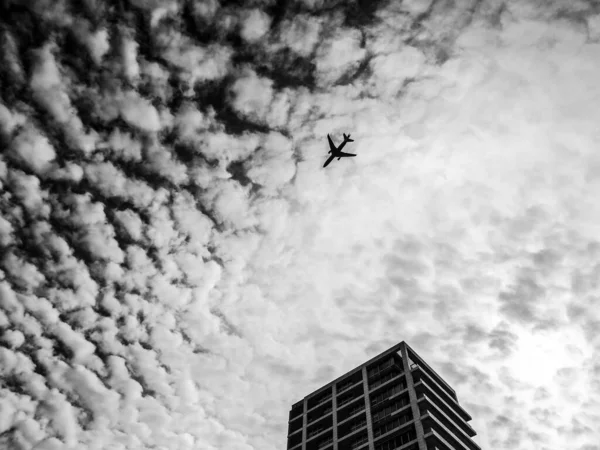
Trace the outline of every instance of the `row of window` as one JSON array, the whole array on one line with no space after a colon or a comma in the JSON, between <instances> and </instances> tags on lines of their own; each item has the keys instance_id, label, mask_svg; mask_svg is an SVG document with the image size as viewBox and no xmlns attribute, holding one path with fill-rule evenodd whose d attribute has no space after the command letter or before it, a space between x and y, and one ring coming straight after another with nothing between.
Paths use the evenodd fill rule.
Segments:
<instances>
[{"instance_id":1,"label":"row of window","mask_svg":"<svg viewBox=\"0 0 600 450\"><path fill-rule=\"evenodd\" d=\"M315 435L320 433L326 429L325 427L319 427L307 433L307 438L310 438Z\"/></svg>"},{"instance_id":2,"label":"row of window","mask_svg":"<svg viewBox=\"0 0 600 450\"><path fill-rule=\"evenodd\" d=\"M351 425L351 426L348 431L343 434L349 434L353 432L366 426L366 420L362 420L357 422ZM325 427L321 426L307 433L307 439L309 439L318 434L324 431L330 427ZM343 436L340 433L340 437ZM326 441L321 441L324 442Z\"/></svg>"},{"instance_id":3,"label":"row of window","mask_svg":"<svg viewBox=\"0 0 600 450\"><path fill-rule=\"evenodd\" d=\"M359 429L364 427L366 424L366 420L363 420L355 424L353 424L350 428L350 432L353 432Z\"/></svg>"},{"instance_id":4,"label":"row of window","mask_svg":"<svg viewBox=\"0 0 600 450\"><path fill-rule=\"evenodd\" d=\"M406 382L401 382L373 397L371 402L373 408L390 397L406 389ZM394 411L408 404L408 399L399 399L390 406L379 412L374 415L374 422L390 414ZM320 419L332 411L332 407L328 407L320 414L308 418L308 424ZM364 404L362 402L351 409L348 413L347 417L351 417L364 409ZM344 403L340 403L340 406L353 400L353 398L349 398Z\"/></svg>"},{"instance_id":5,"label":"row of window","mask_svg":"<svg viewBox=\"0 0 600 450\"><path fill-rule=\"evenodd\" d=\"M388 398L406 389L406 382L402 381L381 393L377 395L372 398L372 407L384 401Z\"/></svg>"},{"instance_id":6,"label":"row of window","mask_svg":"<svg viewBox=\"0 0 600 450\"><path fill-rule=\"evenodd\" d=\"M317 405L319 405L328 401L331 400L332 396L331 394L328 395L318 400Z\"/></svg>"},{"instance_id":7,"label":"row of window","mask_svg":"<svg viewBox=\"0 0 600 450\"><path fill-rule=\"evenodd\" d=\"M339 393L349 388L358 382L358 380L354 381L352 380L350 380L338 386L337 391Z\"/></svg>"},{"instance_id":8,"label":"row of window","mask_svg":"<svg viewBox=\"0 0 600 450\"><path fill-rule=\"evenodd\" d=\"M355 449L363 445L368 441L368 437L367 436L363 436L353 441L350 445L350 449L354 450Z\"/></svg>"},{"instance_id":9,"label":"row of window","mask_svg":"<svg viewBox=\"0 0 600 450\"><path fill-rule=\"evenodd\" d=\"M412 419L411 414L407 413L389 422L385 423L385 424L374 429L374 437L376 438L393 430L406 423Z\"/></svg>"},{"instance_id":10,"label":"row of window","mask_svg":"<svg viewBox=\"0 0 600 450\"><path fill-rule=\"evenodd\" d=\"M309 415L309 417L307 419L307 423L309 424L313 422L322 418L328 414L332 411L332 407L330 406L325 409L319 414Z\"/></svg>"},{"instance_id":11,"label":"row of window","mask_svg":"<svg viewBox=\"0 0 600 450\"><path fill-rule=\"evenodd\" d=\"M409 400L406 396L402 398L395 400L392 404L373 414L373 423L384 419L399 409L403 408L409 404ZM402 383L397 385L373 398L372 402L373 407L395 394L404 390L406 386ZM329 408L325 409L322 414L309 417L307 424L310 424L322 418L333 410L330 406ZM351 417L364 410L364 405L361 401L361 403L352 408L348 413L347 418ZM319 428L316 430L312 430L308 435L309 437L313 436L322 430L324 428ZM297 428L300 429L301 425Z\"/></svg>"},{"instance_id":12,"label":"row of window","mask_svg":"<svg viewBox=\"0 0 600 450\"><path fill-rule=\"evenodd\" d=\"M399 375L399 373L395 371L393 371L378 379L371 383L370 384L370 389L373 389L381 385Z\"/></svg>"},{"instance_id":13,"label":"row of window","mask_svg":"<svg viewBox=\"0 0 600 450\"><path fill-rule=\"evenodd\" d=\"M317 446L318 449L321 449L330 445L333 441L332 437L329 437L319 442Z\"/></svg>"},{"instance_id":14,"label":"row of window","mask_svg":"<svg viewBox=\"0 0 600 450\"><path fill-rule=\"evenodd\" d=\"M364 409L364 404L359 404L351 409L348 414L348 417L350 417L356 414Z\"/></svg>"},{"instance_id":15,"label":"row of window","mask_svg":"<svg viewBox=\"0 0 600 450\"><path fill-rule=\"evenodd\" d=\"M359 398L355 396L351 395L341 399L337 404L338 408L341 407L346 404L349 403L357 398Z\"/></svg>"},{"instance_id":16,"label":"row of window","mask_svg":"<svg viewBox=\"0 0 600 450\"><path fill-rule=\"evenodd\" d=\"M394 450L398 447L402 446L415 439L416 439L416 433L414 429L412 429L407 432L401 435L393 437L393 438L386 441L376 446L374 450Z\"/></svg>"},{"instance_id":17,"label":"row of window","mask_svg":"<svg viewBox=\"0 0 600 450\"><path fill-rule=\"evenodd\" d=\"M409 401L408 397L404 397L395 401L390 405L379 411L373 414L373 423L384 419L391 414L396 411L408 405Z\"/></svg>"},{"instance_id":18,"label":"row of window","mask_svg":"<svg viewBox=\"0 0 600 450\"><path fill-rule=\"evenodd\" d=\"M395 358L391 357L390 358L384 361L368 371L368 376L369 378L376 375L380 372L390 367L394 364L394 359Z\"/></svg>"}]
</instances>

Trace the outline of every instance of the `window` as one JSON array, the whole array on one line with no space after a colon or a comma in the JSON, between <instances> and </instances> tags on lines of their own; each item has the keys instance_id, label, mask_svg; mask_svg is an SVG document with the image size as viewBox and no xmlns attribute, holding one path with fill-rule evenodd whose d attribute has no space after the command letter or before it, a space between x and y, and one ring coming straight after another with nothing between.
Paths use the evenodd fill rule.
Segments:
<instances>
[{"instance_id":1,"label":"window","mask_svg":"<svg viewBox=\"0 0 600 450\"><path fill-rule=\"evenodd\" d=\"M320 449L328 446L329 445L333 442L333 439L330 437L326 439L319 442L318 447L318 449Z\"/></svg>"},{"instance_id":2,"label":"window","mask_svg":"<svg viewBox=\"0 0 600 450\"><path fill-rule=\"evenodd\" d=\"M382 371L391 366L394 364L394 359L395 358L391 357L390 358L379 364L373 368L368 371L368 376L369 378L375 376Z\"/></svg>"},{"instance_id":3,"label":"window","mask_svg":"<svg viewBox=\"0 0 600 450\"><path fill-rule=\"evenodd\" d=\"M373 389L396 377L400 375L398 371L393 371L378 379L371 383L370 384L370 389Z\"/></svg>"},{"instance_id":4,"label":"window","mask_svg":"<svg viewBox=\"0 0 600 450\"><path fill-rule=\"evenodd\" d=\"M372 415L373 419L373 423L384 419L390 415L394 412L408 405L410 400L406 397L402 398L397 400L392 403L392 404L377 412Z\"/></svg>"},{"instance_id":5,"label":"window","mask_svg":"<svg viewBox=\"0 0 600 450\"><path fill-rule=\"evenodd\" d=\"M340 393L344 391L354 385L355 383L355 382L351 380L346 382L345 382L339 386L337 392Z\"/></svg>"},{"instance_id":6,"label":"window","mask_svg":"<svg viewBox=\"0 0 600 450\"><path fill-rule=\"evenodd\" d=\"M325 428L323 427L319 427L315 429L310 431L308 434L308 438L309 438L316 435L325 430Z\"/></svg>"},{"instance_id":7,"label":"window","mask_svg":"<svg viewBox=\"0 0 600 450\"><path fill-rule=\"evenodd\" d=\"M348 417L350 417L356 414L364 409L364 405L361 404L351 409L348 415Z\"/></svg>"},{"instance_id":8,"label":"window","mask_svg":"<svg viewBox=\"0 0 600 450\"><path fill-rule=\"evenodd\" d=\"M368 441L368 438L365 436L362 437L354 441L350 444L350 447L352 450L356 449L364 444Z\"/></svg>"},{"instance_id":9,"label":"window","mask_svg":"<svg viewBox=\"0 0 600 450\"><path fill-rule=\"evenodd\" d=\"M405 414L401 416L374 429L374 437L378 437L395 429L402 425L411 420L411 414Z\"/></svg>"},{"instance_id":10,"label":"window","mask_svg":"<svg viewBox=\"0 0 600 450\"><path fill-rule=\"evenodd\" d=\"M317 402L317 405L324 403L330 400L333 397L330 395L327 396L321 399Z\"/></svg>"},{"instance_id":11,"label":"window","mask_svg":"<svg viewBox=\"0 0 600 450\"><path fill-rule=\"evenodd\" d=\"M316 414L314 410L312 413L309 413L308 422L309 424L317 420L322 418L326 415L332 411L332 407L330 406L326 408L321 412Z\"/></svg>"},{"instance_id":12,"label":"window","mask_svg":"<svg viewBox=\"0 0 600 450\"><path fill-rule=\"evenodd\" d=\"M397 448L417 438L414 429L412 429L402 435L396 436L376 446L374 450L394 450Z\"/></svg>"},{"instance_id":13,"label":"window","mask_svg":"<svg viewBox=\"0 0 600 450\"><path fill-rule=\"evenodd\" d=\"M355 431L365 426L366 424L366 420L365 422L364 420L352 425L350 429L351 432Z\"/></svg>"},{"instance_id":14,"label":"window","mask_svg":"<svg viewBox=\"0 0 600 450\"><path fill-rule=\"evenodd\" d=\"M403 381L386 390L382 393L377 395L372 398L372 405L373 407L379 403L380 403L392 396L406 389L406 383Z\"/></svg>"},{"instance_id":15,"label":"window","mask_svg":"<svg viewBox=\"0 0 600 450\"><path fill-rule=\"evenodd\" d=\"M338 403L338 407L341 407L346 404L349 403L358 398L359 397L356 397L351 395L341 399Z\"/></svg>"}]
</instances>

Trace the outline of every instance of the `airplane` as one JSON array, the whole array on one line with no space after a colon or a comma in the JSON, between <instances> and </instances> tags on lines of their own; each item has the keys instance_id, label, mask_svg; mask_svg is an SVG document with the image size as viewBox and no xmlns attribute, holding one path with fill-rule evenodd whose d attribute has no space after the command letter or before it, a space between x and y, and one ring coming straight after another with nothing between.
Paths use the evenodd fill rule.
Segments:
<instances>
[{"instance_id":1,"label":"airplane","mask_svg":"<svg viewBox=\"0 0 600 450\"><path fill-rule=\"evenodd\" d=\"M343 134L345 140L337 147L334 145L329 135L327 135L330 148L329 153L333 154L328 158L323 167L327 167L336 156L339 160L343 157L347 157L356 156L356 154L346 153L341 151L347 142L354 142L354 140L350 138L350 135Z\"/></svg>"}]
</instances>

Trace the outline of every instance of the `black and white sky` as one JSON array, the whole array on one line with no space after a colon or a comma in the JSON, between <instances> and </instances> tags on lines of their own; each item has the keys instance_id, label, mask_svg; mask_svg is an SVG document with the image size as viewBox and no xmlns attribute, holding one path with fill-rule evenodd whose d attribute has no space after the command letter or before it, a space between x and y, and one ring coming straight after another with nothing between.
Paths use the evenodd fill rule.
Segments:
<instances>
[{"instance_id":1,"label":"black and white sky","mask_svg":"<svg viewBox=\"0 0 600 450\"><path fill-rule=\"evenodd\" d=\"M477 443L485 450L599 450L600 413L600 4L595 0L259 0L243 2L208 0L4 0L0 10L0 448L12 450L100 449L105 450L276 450L285 448L289 407L305 395L404 339L455 388L462 406L472 414ZM338 143L343 132L356 140L346 148L359 156L336 161L324 170L329 132Z\"/></svg>"}]
</instances>

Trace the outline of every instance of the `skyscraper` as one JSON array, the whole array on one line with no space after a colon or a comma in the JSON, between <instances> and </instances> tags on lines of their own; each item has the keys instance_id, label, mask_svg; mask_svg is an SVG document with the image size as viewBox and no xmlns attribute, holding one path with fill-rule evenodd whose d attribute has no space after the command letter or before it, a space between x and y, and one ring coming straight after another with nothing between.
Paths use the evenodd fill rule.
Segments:
<instances>
[{"instance_id":1,"label":"skyscraper","mask_svg":"<svg viewBox=\"0 0 600 450\"><path fill-rule=\"evenodd\" d=\"M459 404L454 390L405 342L401 342L307 396L292 406L289 416L288 441L287 450L481 450L470 438L476 434L467 422L472 418Z\"/></svg>"}]
</instances>

